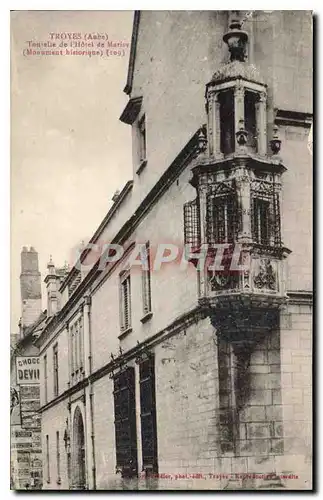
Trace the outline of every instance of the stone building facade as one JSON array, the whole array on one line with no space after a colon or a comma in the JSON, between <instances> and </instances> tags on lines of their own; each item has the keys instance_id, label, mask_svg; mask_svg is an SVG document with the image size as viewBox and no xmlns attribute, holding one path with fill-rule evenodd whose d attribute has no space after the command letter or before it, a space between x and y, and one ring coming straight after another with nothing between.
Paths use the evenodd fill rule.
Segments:
<instances>
[{"instance_id":1,"label":"stone building facade","mask_svg":"<svg viewBox=\"0 0 323 500\"><path fill-rule=\"evenodd\" d=\"M135 12L130 60L125 90L130 100L119 118L133 129L133 177L114 198L114 204L83 251L78 264L64 278L52 263L47 280L50 315L38 341L44 376L41 399L44 489L138 489L311 488L312 424L312 247L312 157L307 143L312 120L312 14L306 11L238 12ZM197 265L207 245L207 262L214 262L220 245L223 251L221 272ZM124 251L121 259L102 252L106 244L121 245ZM139 243L144 250L146 267L135 265L133 254ZM230 270L235 248L239 248L238 269Z\"/></svg>"}]
</instances>

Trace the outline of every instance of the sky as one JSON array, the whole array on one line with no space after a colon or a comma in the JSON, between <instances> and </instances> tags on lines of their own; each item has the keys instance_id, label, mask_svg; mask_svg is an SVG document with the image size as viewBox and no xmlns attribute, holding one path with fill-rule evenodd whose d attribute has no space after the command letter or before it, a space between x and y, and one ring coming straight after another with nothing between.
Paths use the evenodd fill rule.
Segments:
<instances>
[{"instance_id":1,"label":"sky","mask_svg":"<svg viewBox=\"0 0 323 500\"><path fill-rule=\"evenodd\" d=\"M112 204L111 198L117 189L121 190L123 186L132 176L130 127L120 122L119 117L129 99L123 91L126 81L131 38L133 11L17 11L11 13L11 333L16 333L21 312L20 285L20 254L23 246L32 246L39 252L39 264L43 282L46 274L46 267L51 255L56 266L63 266L65 261L70 262L72 249L82 241L90 238ZM32 48L30 42L70 42L67 33L80 33L81 41L91 41L89 35L106 34L109 41L125 42L130 44L122 56L112 55L102 57L83 55L27 55L26 48ZM43 283L43 310L46 307ZM83 50L74 46L73 50ZM86 50L98 50L94 47Z\"/></svg>"}]
</instances>

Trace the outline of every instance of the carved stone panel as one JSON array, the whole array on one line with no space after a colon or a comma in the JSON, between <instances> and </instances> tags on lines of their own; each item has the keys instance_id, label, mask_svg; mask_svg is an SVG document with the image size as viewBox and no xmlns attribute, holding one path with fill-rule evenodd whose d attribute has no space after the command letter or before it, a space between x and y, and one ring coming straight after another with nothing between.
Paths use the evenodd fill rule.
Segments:
<instances>
[{"instance_id":1,"label":"carved stone panel","mask_svg":"<svg viewBox=\"0 0 323 500\"><path fill-rule=\"evenodd\" d=\"M272 260L268 258L260 258L258 259L253 259L252 264L252 277L254 289L255 288L259 290L274 291L278 291L278 276L277 261Z\"/></svg>"}]
</instances>

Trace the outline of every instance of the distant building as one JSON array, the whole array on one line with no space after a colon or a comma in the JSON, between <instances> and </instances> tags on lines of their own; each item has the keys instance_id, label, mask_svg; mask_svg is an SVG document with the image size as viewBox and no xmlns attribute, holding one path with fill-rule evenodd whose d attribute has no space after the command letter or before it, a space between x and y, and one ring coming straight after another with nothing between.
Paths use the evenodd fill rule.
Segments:
<instances>
[{"instance_id":1,"label":"distant building","mask_svg":"<svg viewBox=\"0 0 323 500\"><path fill-rule=\"evenodd\" d=\"M11 335L11 467L11 488L18 490L31 489L41 489L42 483L41 421L38 412L40 405L40 366L38 354L39 349L34 345L34 341L38 338L45 324L47 314L41 310L41 279L38 267L38 254L32 247L28 250L25 246L21 254L21 273L20 280L22 307L22 315L19 326L20 330L19 334Z\"/></svg>"},{"instance_id":2,"label":"distant building","mask_svg":"<svg viewBox=\"0 0 323 500\"><path fill-rule=\"evenodd\" d=\"M21 269L20 282L22 306L22 313L21 326L23 330L33 324L38 318L41 312L41 275L39 271L38 260L38 255L32 246L28 251L27 247L23 247L21 254Z\"/></svg>"},{"instance_id":3,"label":"distant building","mask_svg":"<svg viewBox=\"0 0 323 500\"><path fill-rule=\"evenodd\" d=\"M120 119L133 128L133 178L114 199L114 203L82 254L83 269L76 264L61 282L51 266L46 280L48 293L48 320L36 343L39 348L44 370L41 398L44 489L178 489L311 488L312 436L312 262L312 159L307 143L312 120L312 13L304 11L238 12L161 12L145 11L135 13L128 75L125 90L130 99ZM220 269L196 268L204 245L208 245L208 259L215 259L220 244L225 250ZM123 246L123 257L101 268L101 250L107 242ZM146 269L128 263L136 243L142 244L149 257ZM163 246L179 252L178 260L156 269L157 258ZM230 269L233 249L240 248L236 265L245 265L243 270ZM179 266L185 244L190 264L184 270Z\"/></svg>"}]
</instances>

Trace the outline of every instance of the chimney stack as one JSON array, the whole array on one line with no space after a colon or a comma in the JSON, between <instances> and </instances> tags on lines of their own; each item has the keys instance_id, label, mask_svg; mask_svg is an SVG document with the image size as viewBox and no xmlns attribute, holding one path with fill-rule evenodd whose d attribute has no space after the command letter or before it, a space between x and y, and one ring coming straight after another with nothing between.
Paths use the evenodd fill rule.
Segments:
<instances>
[{"instance_id":1,"label":"chimney stack","mask_svg":"<svg viewBox=\"0 0 323 500\"><path fill-rule=\"evenodd\" d=\"M50 256L50 260L47 266L48 271L47 275L44 280L46 284L47 290L47 316L50 317L56 314L59 305L58 288L59 277L57 274L55 266L52 260L52 256Z\"/></svg>"},{"instance_id":2,"label":"chimney stack","mask_svg":"<svg viewBox=\"0 0 323 500\"><path fill-rule=\"evenodd\" d=\"M38 318L42 311L41 296L41 274L39 271L38 254L33 247L28 248L24 246L21 253L21 267L20 284L21 292L22 312L21 323L22 331L27 327L34 323Z\"/></svg>"}]
</instances>

